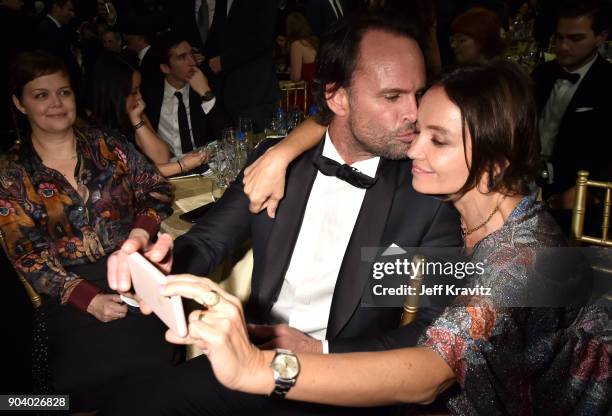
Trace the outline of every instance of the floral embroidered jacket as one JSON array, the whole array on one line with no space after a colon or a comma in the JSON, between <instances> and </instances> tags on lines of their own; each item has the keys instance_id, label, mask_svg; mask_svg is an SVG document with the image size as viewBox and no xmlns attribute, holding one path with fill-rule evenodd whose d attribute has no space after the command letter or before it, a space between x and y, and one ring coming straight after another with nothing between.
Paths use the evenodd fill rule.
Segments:
<instances>
[{"instance_id":1,"label":"floral embroidered jacket","mask_svg":"<svg viewBox=\"0 0 612 416\"><path fill-rule=\"evenodd\" d=\"M141 228L155 236L162 220L172 213L173 188L147 159L122 137L93 127L76 129L78 162L74 173L79 192L57 171L44 165L28 140L16 151L4 157L0 171L0 227L5 238L8 254L16 269L24 275L37 292L59 300L63 303L68 302L85 311L92 297L101 291L83 277L66 271L65 267L98 261L117 249L134 228Z\"/></svg>"}]
</instances>

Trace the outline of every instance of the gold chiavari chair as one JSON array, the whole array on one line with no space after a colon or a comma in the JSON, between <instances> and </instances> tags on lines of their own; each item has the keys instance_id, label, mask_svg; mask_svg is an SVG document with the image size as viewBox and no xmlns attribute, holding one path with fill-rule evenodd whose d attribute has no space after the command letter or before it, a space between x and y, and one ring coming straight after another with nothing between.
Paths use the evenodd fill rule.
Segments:
<instances>
[{"instance_id":1,"label":"gold chiavari chair","mask_svg":"<svg viewBox=\"0 0 612 416\"><path fill-rule=\"evenodd\" d=\"M297 107L301 109L305 115L307 112L307 83L303 81L292 82L288 81L283 81L280 83L281 99L281 105L286 112L292 107Z\"/></svg>"},{"instance_id":2,"label":"gold chiavari chair","mask_svg":"<svg viewBox=\"0 0 612 416\"><path fill-rule=\"evenodd\" d=\"M588 180L589 171L579 171L577 174L576 191L572 217L570 241L575 245L587 243L598 247L590 247L586 254L593 274L593 299L602 298L612 302L612 242L609 238L610 215L612 203L612 182L607 182ZM583 234L587 202L587 192L589 187L597 188L605 190L603 205L603 216L601 228L601 237L588 236Z\"/></svg>"},{"instance_id":3,"label":"gold chiavari chair","mask_svg":"<svg viewBox=\"0 0 612 416\"><path fill-rule=\"evenodd\" d=\"M612 242L609 238L610 215L612 203L612 182L607 182L588 180L589 172L582 170L577 172L576 193L572 215L571 233L570 237L573 244L588 243L608 247L612 247ZM605 189L605 194L603 208L603 219L601 228L602 232L601 237L588 236L583 234L587 202L587 193L588 187Z\"/></svg>"},{"instance_id":4,"label":"gold chiavari chair","mask_svg":"<svg viewBox=\"0 0 612 416\"><path fill-rule=\"evenodd\" d=\"M29 298L32 304L35 309L40 306L42 301L40 296L34 289L26 279L19 271L15 269L15 271L21 283L24 287ZM6 244L4 233L0 229L0 244L5 252L8 258L10 258L9 255Z\"/></svg>"},{"instance_id":5,"label":"gold chiavari chair","mask_svg":"<svg viewBox=\"0 0 612 416\"><path fill-rule=\"evenodd\" d=\"M415 276L411 277L409 284L411 288L414 288L415 295L408 295L404 302L401 320L401 326L407 325L414 321L418 311L419 305L419 296L421 284L424 277L423 268L419 268ZM425 263L425 256L416 253L411 260L413 264Z\"/></svg>"}]
</instances>

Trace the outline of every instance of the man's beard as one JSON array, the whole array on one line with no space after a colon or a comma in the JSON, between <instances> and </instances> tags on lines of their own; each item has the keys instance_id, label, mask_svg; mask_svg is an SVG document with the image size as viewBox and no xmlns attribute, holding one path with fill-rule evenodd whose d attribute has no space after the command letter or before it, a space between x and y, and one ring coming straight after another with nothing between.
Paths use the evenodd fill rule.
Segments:
<instances>
[{"instance_id":1,"label":"man's beard","mask_svg":"<svg viewBox=\"0 0 612 416\"><path fill-rule=\"evenodd\" d=\"M357 132L356 126L352 117L350 117L349 122L350 133L362 149L370 154L391 160L402 160L408 158L407 154L410 144L399 140L397 137L406 133L416 131L416 127L415 123L411 123L407 127L387 132L383 135L379 135L372 129L365 129L366 131L361 133Z\"/></svg>"}]
</instances>

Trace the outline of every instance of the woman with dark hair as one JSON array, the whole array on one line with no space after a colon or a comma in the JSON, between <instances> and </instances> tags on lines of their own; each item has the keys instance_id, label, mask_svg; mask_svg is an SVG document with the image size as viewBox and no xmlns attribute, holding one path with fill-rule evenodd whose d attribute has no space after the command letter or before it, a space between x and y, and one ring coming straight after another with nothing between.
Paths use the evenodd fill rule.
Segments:
<instances>
[{"instance_id":1,"label":"woman with dark hair","mask_svg":"<svg viewBox=\"0 0 612 416\"><path fill-rule=\"evenodd\" d=\"M27 117L31 129L19 148L2 157L0 175L0 226L11 262L42 297L42 304L35 312L48 332L48 357L53 392L70 395L70 411L91 411L97 409L116 380L128 381L153 371L173 365L179 351L163 341L164 325L154 316L147 317L127 307L119 293L110 290L106 282L106 258L128 238L135 238L145 243L156 236L161 221L171 213L172 187L146 159L121 137L102 129L87 126L76 128L76 105L67 70L61 61L43 52L28 52L18 55L11 65L9 84L13 103L19 112Z\"/></svg>"},{"instance_id":2,"label":"woman with dark hair","mask_svg":"<svg viewBox=\"0 0 612 416\"><path fill-rule=\"evenodd\" d=\"M105 53L98 60L94 74L91 120L97 125L117 131L135 143L138 147L157 167L164 176L170 176L191 170L199 166L207 160L206 152L195 152L189 153L174 161L170 161L170 151L168 146L155 132L144 111L145 105L140 92L141 74L118 55L111 53Z\"/></svg>"},{"instance_id":3,"label":"woman with dark hair","mask_svg":"<svg viewBox=\"0 0 612 416\"><path fill-rule=\"evenodd\" d=\"M295 12L288 15L286 20L287 36L287 44L289 48L290 74L290 79L295 82L301 80L312 82L315 70L315 61L319 44L319 40L313 33L305 17L300 12Z\"/></svg>"},{"instance_id":4,"label":"woman with dark hair","mask_svg":"<svg viewBox=\"0 0 612 416\"><path fill-rule=\"evenodd\" d=\"M499 18L493 11L483 8L476 7L468 10L464 13L455 18L451 24L451 31L450 44L458 64L463 65L485 63L498 56L502 53L504 46L500 31L502 26Z\"/></svg>"},{"instance_id":5,"label":"woman with dark hair","mask_svg":"<svg viewBox=\"0 0 612 416\"><path fill-rule=\"evenodd\" d=\"M447 405L452 414L606 414L612 399L612 373L610 365L610 306L561 303L544 307L533 302L531 290L544 283L544 288L574 297L573 287L584 284L567 270L561 286L550 287L541 277L541 264L562 262L565 251L547 251L568 245L556 222L529 193L537 170L539 151L536 135L536 113L528 76L512 65L500 63L495 65L462 67L443 77L423 97L418 111L417 134L407 154L413 161L413 186L415 191L447 197L460 213L466 252L470 254L470 263L484 265L484 273L470 278L465 287L472 291L456 298L421 336L420 347L379 352L322 355L294 354L287 350L262 351L253 346L248 337L240 301L209 280L188 275L172 276L162 293L167 296L178 295L198 300L207 309L191 313L188 339L166 334L172 342L197 344L208 356L217 377L224 386L253 394L269 394L284 389L287 398L335 405L370 406L397 403L428 403L444 392ZM246 189L253 180L282 175L291 159L315 143L323 136L324 128L302 129L301 139L289 138L267 152L245 175ZM477 288L490 288L490 293Z\"/></svg>"}]
</instances>

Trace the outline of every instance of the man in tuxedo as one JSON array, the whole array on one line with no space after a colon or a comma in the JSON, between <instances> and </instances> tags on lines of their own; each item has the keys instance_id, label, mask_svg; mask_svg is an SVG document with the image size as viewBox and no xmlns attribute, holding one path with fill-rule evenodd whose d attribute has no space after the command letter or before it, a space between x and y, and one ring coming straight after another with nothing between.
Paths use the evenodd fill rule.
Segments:
<instances>
[{"instance_id":1,"label":"man in tuxedo","mask_svg":"<svg viewBox=\"0 0 612 416\"><path fill-rule=\"evenodd\" d=\"M598 54L598 47L608 38L609 16L602 2L589 0L571 2L563 5L559 11L556 27L556 60L546 63L535 69L532 75L535 83L535 93L539 111L539 129L543 158L547 166L547 177L543 184L544 197L564 227L569 228L570 210L573 204L577 171L583 169L588 170L593 178L600 180L611 180L609 156L612 152L612 142L609 125L612 112L612 65Z\"/></svg>"},{"instance_id":2,"label":"man in tuxedo","mask_svg":"<svg viewBox=\"0 0 612 416\"><path fill-rule=\"evenodd\" d=\"M226 255L248 239L252 239L254 259L250 298L246 311L252 334L266 348L289 348L295 351L319 353L381 350L415 345L422 331L440 311L423 308L411 326L399 327L402 308L366 307L362 304L372 266L361 259L363 247L388 247L394 244L405 247L446 247L460 245L458 215L447 202L417 193L411 186L411 162L406 159L406 152L415 134L418 92L425 86L424 59L413 34L401 22L376 16L358 16L337 28L333 34L322 42L319 57L322 63L319 77L324 83L316 95L322 108L322 120L330 126L321 144L298 158L287 171L287 195L280 203L275 218L251 213L240 176L211 210L187 233L175 241L172 272L209 275ZM360 414L358 410L289 402L229 391L216 383L206 356L193 359L157 379L155 385L130 390L128 396L115 402L110 414L127 414L136 407L148 414L233 414L245 411L260 414ZM117 290L128 290L129 276L117 273L125 252L115 254L109 264L109 283ZM166 235L152 247L153 260L168 264L170 243ZM339 179L327 169L338 169L342 163L361 171L355 177ZM141 246L131 239L123 248L128 251ZM161 394L169 386L174 394ZM149 396L148 400L139 400L140 394Z\"/></svg>"},{"instance_id":3,"label":"man in tuxedo","mask_svg":"<svg viewBox=\"0 0 612 416\"><path fill-rule=\"evenodd\" d=\"M218 138L225 123L221 106L212 92L207 79L197 65L192 53L192 47L183 37L171 32L169 32L159 37L152 52L158 64L159 70L164 74L163 78L153 84L143 85L142 95L147 104L146 113L153 126L162 139L166 141L175 157L179 157Z\"/></svg>"},{"instance_id":4,"label":"man in tuxedo","mask_svg":"<svg viewBox=\"0 0 612 416\"><path fill-rule=\"evenodd\" d=\"M75 55L74 48L69 35L65 30L66 26L75 16L73 5L71 0L51 0L49 4L48 14L40 20L36 28L33 40L34 46L50 53L61 59L67 67L69 72L73 89L78 93L80 89L82 81L82 72Z\"/></svg>"},{"instance_id":5,"label":"man in tuxedo","mask_svg":"<svg viewBox=\"0 0 612 416\"><path fill-rule=\"evenodd\" d=\"M155 37L153 30L145 24L140 23L134 19L125 19L121 31L123 33L126 43L126 49L134 55L133 61L135 66L139 69L142 77L142 89L146 89L150 85L158 85L163 77L162 73L154 53L151 53L151 44Z\"/></svg>"}]
</instances>

